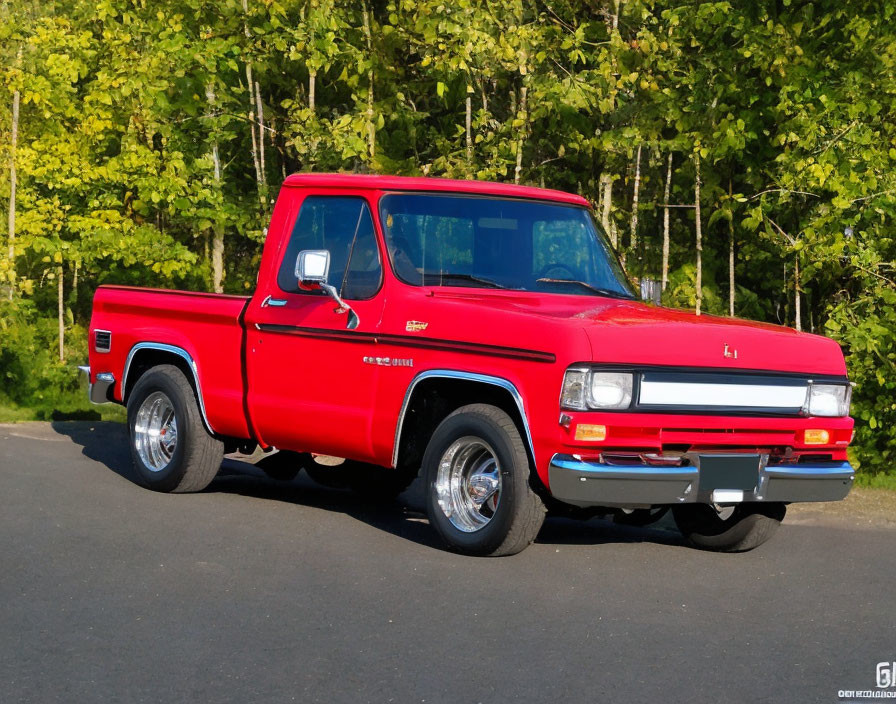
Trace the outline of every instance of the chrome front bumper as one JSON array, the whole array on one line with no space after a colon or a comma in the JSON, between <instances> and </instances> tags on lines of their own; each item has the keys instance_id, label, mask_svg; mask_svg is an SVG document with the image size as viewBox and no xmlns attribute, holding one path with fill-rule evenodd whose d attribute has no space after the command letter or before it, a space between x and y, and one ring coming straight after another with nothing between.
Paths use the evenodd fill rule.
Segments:
<instances>
[{"instance_id":1,"label":"chrome front bumper","mask_svg":"<svg viewBox=\"0 0 896 704\"><path fill-rule=\"evenodd\" d=\"M687 466L657 466L649 464L613 464L582 459L573 455L555 454L551 460L549 468L550 492L556 499L574 505L636 508L662 504L698 503L730 503L743 501L784 502L812 502L841 500L849 493L856 473L848 462L820 462L780 465L767 465L763 458L759 465L758 481L752 490L701 489L699 459L695 455Z\"/></svg>"},{"instance_id":2,"label":"chrome front bumper","mask_svg":"<svg viewBox=\"0 0 896 704\"><path fill-rule=\"evenodd\" d=\"M112 373L104 372L97 373L95 382L91 382L91 372L89 366L78 366L79 370L87 375L88 383L88 397L90 402L96 404L102 404L111 402L109 394L110 389L114 386L116 379Z\"/></svg>"}]
</instances>

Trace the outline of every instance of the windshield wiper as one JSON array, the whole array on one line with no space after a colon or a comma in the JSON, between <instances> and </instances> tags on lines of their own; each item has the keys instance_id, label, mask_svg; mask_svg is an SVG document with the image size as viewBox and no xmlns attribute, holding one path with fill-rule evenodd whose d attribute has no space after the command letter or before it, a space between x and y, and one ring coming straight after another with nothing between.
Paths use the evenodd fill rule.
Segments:
<instances>
[{"instance_id":1,"label":"windshield wiper","mask_svg":"<svg viewBox=\"0 0 896 704\"><path fill-rule=\"evenodd\" d=\"M492 280L470 274L460 273L446 273L438 274L433 272L425 274L428 277L438 277L440 283L443 280L451 280L476 283L492 288L505 289L509 287Z\"/></svg>"},{"instance_id":2,"label":"windshield wiper","mask_svg":"<svg viewBox=\"0 0 896 704\"><path fill-rule=\"evenodd\" d=\"M535 282L540 283L573 284L577 285L585 289L600 295L610 297L631 300L633 296L620 292L604 288L596 287L582 281L569 279L540 278Z\"/></svg>"}]
</instances>

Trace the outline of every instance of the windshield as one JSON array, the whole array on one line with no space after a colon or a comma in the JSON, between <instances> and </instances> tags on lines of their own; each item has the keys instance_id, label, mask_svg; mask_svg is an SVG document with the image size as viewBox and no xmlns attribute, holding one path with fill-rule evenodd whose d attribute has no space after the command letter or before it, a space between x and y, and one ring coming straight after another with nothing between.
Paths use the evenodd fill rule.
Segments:
<instances>
[{"instance_id":1,"label":"windshield","mask_svg":"<svg viewBox=\"0 0 896 704\"><path fill-rule=\"evenodd\" d=\"M380 207L389 256L397 276L407 284L496 288L553 293L600 295L629 298L633 295L615 255L585 208L534 201L451 195L413 194L389 194L382 197Z\"/></svg>"}]
</instances>

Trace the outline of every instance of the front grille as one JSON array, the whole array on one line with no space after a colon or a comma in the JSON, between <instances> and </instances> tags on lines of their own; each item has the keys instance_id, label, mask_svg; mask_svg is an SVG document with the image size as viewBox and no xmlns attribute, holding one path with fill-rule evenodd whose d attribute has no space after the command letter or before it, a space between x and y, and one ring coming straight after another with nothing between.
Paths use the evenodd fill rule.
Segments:
<instances>
[{"instance_id":1,"label":"front grille","mask_svg":"<svg viewBox=\"0 0 896 704\"><path fill-rule=\"evenodd\" d=\"M809 382L804 378L741 374L697 373L676 373L647 371L640 376L636 398L636 408L642 410L692 412L725 412L780 415L799 415L806 400Z\"/></svg>"},{"instance_id":2,"label":"front grille","mask_svg":"<svg viewBox=\"0 0 896 704\"><path fill-rule=\"evenodd\" d=\"M95 338L95 342L94 347L97 352L108 353L111 349L111 332L104 330L94 330Z\"/></svg>"}]
</instances>

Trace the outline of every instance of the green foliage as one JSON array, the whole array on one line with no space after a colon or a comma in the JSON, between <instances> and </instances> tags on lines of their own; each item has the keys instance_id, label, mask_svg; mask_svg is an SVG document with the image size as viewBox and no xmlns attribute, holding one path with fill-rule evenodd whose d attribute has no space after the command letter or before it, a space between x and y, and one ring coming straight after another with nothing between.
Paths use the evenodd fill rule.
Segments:
<instances>
[{"instance_id":1,"label":"green foliage","mask_svg":"<svg viewBox=\"0 0 896 704\"><path fill-rule=\"evenodd\" d=\"M859 472L856 477L856 485L861 487L875 489L880 489L892 491L896 491L896 474Z\"/></svg>"},{"instance_id":2,"label":"green foliage","mask_svg":"<svg viewBox=\"0 0 896 704\"><path fill-rule=\"evenodd\" d=\"M91 408L86 398L86 389L76 367L59 361L57 354L58 339L55 319L40 316L33 306L0 301L0 420L51 420L101 417L95 408ZM71 325L65 351L72 360L82 358L86 347L86 331L81 325ZM102 415L121 419L122 413L111 410Z\"/></svg>"},{"instance_id":3,"label":"green foliage","mask_svg":"<svg viewBox=\"0 0 896 704\"><path fill-rule=\"evenodd\" d=\"M13 94L19 94L15 260L0 256L0 291L13 294L0 319L0 403L64 408L77 383L72 364L84 358L83 334L95 285L110 282L208 289L214 285L214 239L223 240L227 292L251 291L272 200L285 174L305 170L421 174L522 182L580 192L603 214L632 276L661 276L663 211L667 156L674 155L670 203L694 205L695 154L701 155L702 310L728 314L730 237L735 242L735 308L740 316L793 325L799 308L803 329L827 333L842 343L856 388L857 457L865 471L891 471L896 443L887 430L896 422L896 240L896 2L673 3L652 0L528 3L517 0L380 0L246 0L160 0L154 3L10 0L0 11L0 142L4 164L9 164ZM694 208L671 208L668 304L693 308L697 297ZM61 274L68 363L58 363L56 315ZM630 236L639 146L637 234ZM8 203L10 181L0 177L0 202ZM612 201L605 202L605 181L612 183Z\"/></svg>"}]
</instances>

